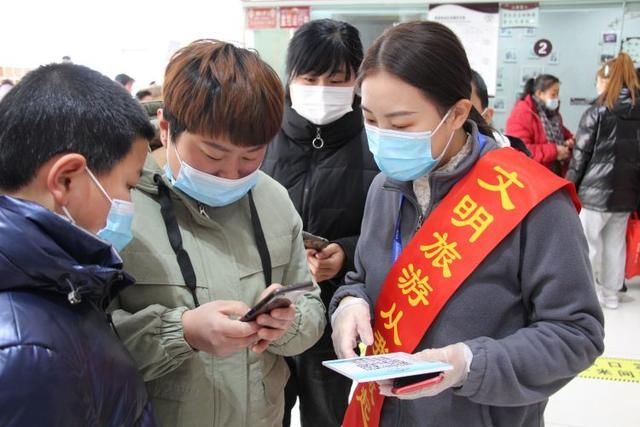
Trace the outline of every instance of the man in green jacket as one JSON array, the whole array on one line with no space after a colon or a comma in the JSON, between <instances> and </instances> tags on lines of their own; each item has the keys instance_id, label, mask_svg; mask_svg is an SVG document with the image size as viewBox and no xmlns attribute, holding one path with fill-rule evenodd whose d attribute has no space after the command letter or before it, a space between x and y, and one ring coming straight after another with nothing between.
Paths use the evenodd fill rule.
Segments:
<instances>
[{"instance_id":1,"label":"man in green jacket","mask_svg":"<svg viewBox=\"0 0 640 427\"><path fill-rule=\"evenodd\" d=\"M268 145L281 126L284 92L276 73L253 52L213 40L198 40L174 54L166 70L163 90L165 103L159 122L168 164L162 168L149 156L135 195L134 240L122 254L126 269L136 277L137 284L119 295L112 313L118 331L142 373L162 426L273 426L281 424L284 407L284 387L290 374L283 357L299 354L313 345L320 337L325 325L324 309L317 286L288 307L259 316L254 323L237 320L266 293L284 285L310 280L301 234L301 221L284 188L258 170Z\"/></svg>"}]
</instances>

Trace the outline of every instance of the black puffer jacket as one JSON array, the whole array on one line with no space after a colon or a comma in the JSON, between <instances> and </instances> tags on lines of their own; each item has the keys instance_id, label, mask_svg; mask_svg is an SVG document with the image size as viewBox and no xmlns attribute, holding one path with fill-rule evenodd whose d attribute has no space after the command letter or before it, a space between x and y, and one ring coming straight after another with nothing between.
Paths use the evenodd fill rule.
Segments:
<instances>
[{"instance_id":1,"label":"black puffer jacket","mask_svg":"<svg viewBox=\"0 0 640 427\"><path fill-rule=\"evenodd\" d=\"M133 284L133 279L122 271L122 262L108 244L72 225L66 220L37 204L0 195L0 426L58 426L62 427L155 426L156 422L144 383L131 357L110 326L104 308L123 288Z\"/></svg>"},{"instance_id":2,"label":"black puffer jacket","mask_svg":"<svg viewBox=\"0 0 640 427\"><path fill-rule=\"evenodd\" d=\"M636 209L640 200L640 93L636 97L636 103L633 107L630 91L624 88L612 110L596 102L582 116L576 136L576 144L566 178L575 183L581 200L586 209L604 212L630 212Z\"/></svg>"},{"instance_id":3,"label":"black puffer jacket","mask_svg":"<svg viewBox=\"0 0 640 427\"><path fill-rule=\"evenodd\" d=\"M289 99L286 106L281 130L269 147L262 169L285 187L302 219L305 231L324 237L342 246L347 258L343 271L330 283L334 286L321 286L323 301L328 304L337 286L341 285L345 273L353 268L353 261L368 189L379 170L368 147L359 97L356 97L353 111L334 122L324 126L315 126L292 109Z\"/></svg>"}]
</instances>

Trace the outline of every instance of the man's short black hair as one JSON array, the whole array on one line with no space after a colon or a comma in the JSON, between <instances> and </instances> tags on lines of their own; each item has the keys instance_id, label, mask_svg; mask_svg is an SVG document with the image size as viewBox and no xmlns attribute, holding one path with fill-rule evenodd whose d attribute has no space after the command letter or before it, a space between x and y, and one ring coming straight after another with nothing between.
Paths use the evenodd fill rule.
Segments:
<instances>
[{"instance_id":1,"label":"man's short black hair","mask_svg":"<svg viewBox=\"0 0 640 427\"><path fill-rule=\"evenodd\" d=\"M56 155L67 153L78 153L86 158L88 168L97 174L108 172L130 152L134 139L139 138L150 140L154 137L154 130L140 104L129 95L125 89L107 77L86 67L72 64L51 64L37 69L27 74L0 102L0 189L10 192L18 190L31 182L42 165Z\"/></svg>"},{"instance_id":2,"label":"man's short black hair","mask_svg":"<svg viewBox=\"0 0 640 427\"><path fill-rule=\"evenodd\" d=\"M125 86L130 83L134 83L135 80L131 77L126 74L122 73L124 74L118 74L115 78L115 80L123 86Z\"/></svg>"},{"instance_id":3,"label":"man's short black hair","mask_svg":"<svg viewBox=\"0 0 640 427\"><path fill-rule=\"evenodd\" d=\"M489 101L488 90L485 82L481 75L476 71L472 69L472 84L481 102L482 108L484 111L489 105Z\"/></svg>"},{"instance_id":4,"label":"man's short black hair","mask_svg":"<svg viewBox=\"0 0 640 427\"><path fill-rule=\"evenodd\" d=\"M299 75L309 74L319 76L327 73L334 74L344 70L347 80L356 73L363 59L363 49L358 30L349 23L328 19L321 19L308 22L298 29L294 35L287 50L286 67L288 77L292 78Z\"/></svg>"},{"instance_id":5,"label":"man's short black hair","mask_svg":"<svg viewBox=\"0 0 640 427\"><path fill-rule=\"evenodd\" d=\"M135 99L141 100L144 98L152 95L151 91L145 89L138 91L135 96L137 98Z\"/></svg>"}]
</instances>

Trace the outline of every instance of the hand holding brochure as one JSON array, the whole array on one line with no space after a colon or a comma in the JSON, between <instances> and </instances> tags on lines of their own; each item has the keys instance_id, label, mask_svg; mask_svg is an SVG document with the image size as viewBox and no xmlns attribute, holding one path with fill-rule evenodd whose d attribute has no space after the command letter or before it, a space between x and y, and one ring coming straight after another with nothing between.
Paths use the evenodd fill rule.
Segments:
<instances>
[{"instance_id":1,"label":"hand holding brochure","mask_svg":"<svg viewBox=\"0 0 640 427\"><path fill-rule=\"evenodd\" d=\"M340 359L322 362L324 366L333 370L359 383L404 377L430 373L447 371L454 367L446 363L429 361L429 362L416 360L407 353L399 352L345 359Z\"/></svg>"}]
</instances>

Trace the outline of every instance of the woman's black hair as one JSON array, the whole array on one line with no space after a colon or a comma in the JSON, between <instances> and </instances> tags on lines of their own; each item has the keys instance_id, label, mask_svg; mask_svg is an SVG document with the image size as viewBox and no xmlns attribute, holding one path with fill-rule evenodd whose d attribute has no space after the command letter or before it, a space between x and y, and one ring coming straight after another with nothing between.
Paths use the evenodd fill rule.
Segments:
<instances>
[{"instance_id":1,"label":"woman's black hair","mask_svg":"<svg viewBox=\"0 0 640 427\"><path fill-rule=\"evenodd\" d=\"M286 71L289 79L299 75L309 74L319 76L326 73L334 74L344 70L347 80L357 73L363 58L363 48L358 29L348 23L329 19L309 21L298 29L294 35L287 50Z\"/></svg>"},{"instance_id":2,"label":"woman's black hair","mask_svg":"<svg viewBox=\"0 0 640 427\"><path fill-rule=\"evenodd\" d=\"M543 74L533 78L528 79L524 86L523 92L520 98L521 100L525 99L529 95L533 96L536 92L540 91L544 92L550 88L554 85L560 83L560 80L556 77L552 75L548 74Z\"/></svg>"},{"instance_id":3,"label":"woman's black hair","mask_svg":"<svg viewBox=\"0 0 640 427\"><path fill-rule=\"evenodd\" d=\"M410 85L421 90L424 96L436 104L441 115L445 114L452 106L462 99L470 99L472 74L465 50L456 35L444 25L434 22L422 21L401 24L389 29L377 39L368 51L361 67L359 81L363 80L370 73L383 70L399 78ZM473 106L468 117L475 122L482 133L488 136L492 136L492 130L478 111Z\"/></svg>"},{"instance_id":4,"label":"woman's black hair","mask_svg":"<svg viewBox=\"0 0 640 427\"><path fill-rule=\"evenodd\" d=\"M489 107L489 101L488 90L485 82L481 75L475 70L472 69L472 86L474 86L479 99L480 99L482 108L485 109Z\"/></svg>"}]
</instances>

